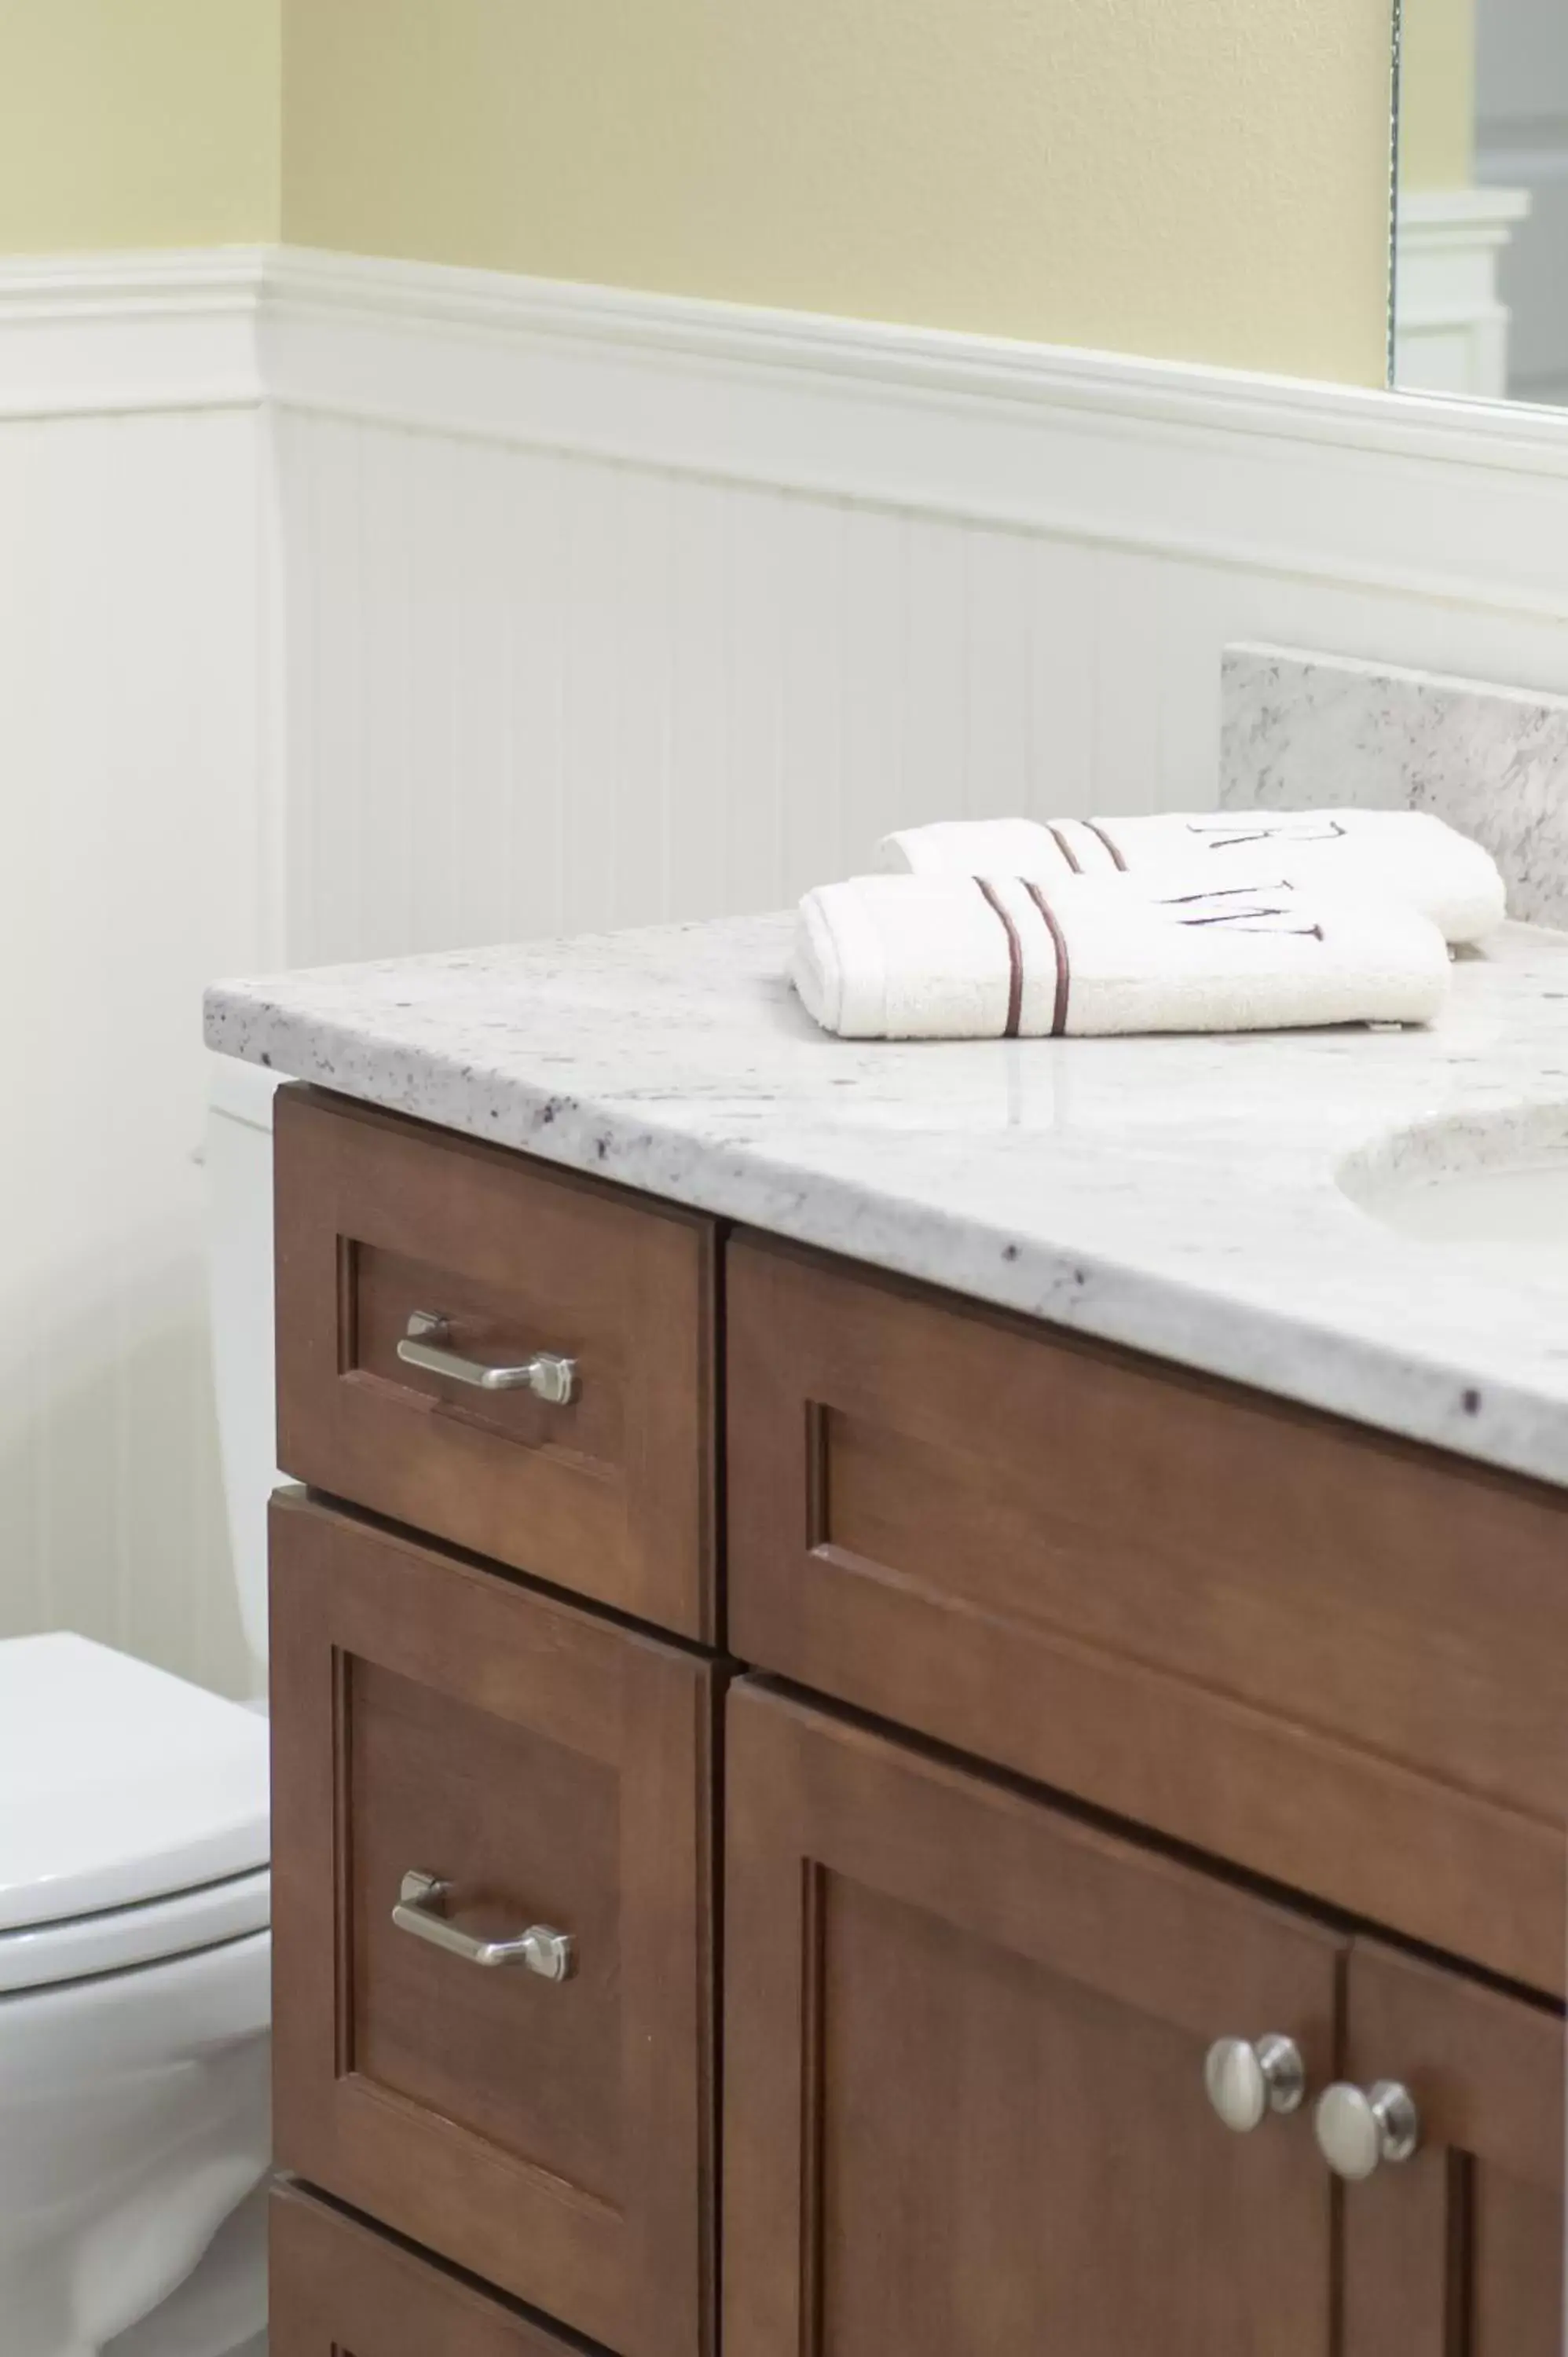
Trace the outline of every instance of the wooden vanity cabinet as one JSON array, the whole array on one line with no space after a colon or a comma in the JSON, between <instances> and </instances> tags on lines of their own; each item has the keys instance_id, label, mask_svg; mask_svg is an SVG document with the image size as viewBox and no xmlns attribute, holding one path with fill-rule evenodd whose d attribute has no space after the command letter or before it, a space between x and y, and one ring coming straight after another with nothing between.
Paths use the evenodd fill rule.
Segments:
<instances>
[{"instance_id":1,"label":"wooden vanity cabinet","mask_svg":"<svg viewBox=\"0 0 1568 2357\"><path fill-rule=\"evenodd\" d=\"M310 1486L274 1503L274 2045L277 2196L272 2357L1559 2357L1563 2345L1563 1986L1568 1910L1568 1501L1556 1492L960 1300L307 1091L284 1091L277 1114L280 1459ZM1293 2042L1305 2093L1239 2134L1216 2116L1205 2071L1215 2040ZM1320 2149L1315 2106L1332 2084L1353 2124L1405 2090L1421 2134L1353 2182ZM488 1390L476 1377L542 1351L575 1361L568 1396ZM466 1368L404 1351L412 1321Z\"/></svg>"}]
</instances>

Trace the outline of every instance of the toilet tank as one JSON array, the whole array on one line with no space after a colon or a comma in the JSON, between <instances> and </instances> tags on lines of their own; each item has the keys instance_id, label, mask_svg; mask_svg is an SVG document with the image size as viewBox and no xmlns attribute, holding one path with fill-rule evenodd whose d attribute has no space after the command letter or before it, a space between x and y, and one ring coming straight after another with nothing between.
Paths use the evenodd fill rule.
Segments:
<instances>
[{"instance_id":1,"label":"toilet tank","mask_svg":"<svg viewBox=\"0 0 1568 2357\"><path fill-rule=\"evenodd\" d=\"M216 1058L211 1067L205 1155L208 1189L209 1304L219 1434L233 1569L244 1632L261 1681L267 1654L266 1503L282 1477L275 1465L272 1170L272 1102L281 1076L230 1059Z\"/></svg>"}]
</instances>

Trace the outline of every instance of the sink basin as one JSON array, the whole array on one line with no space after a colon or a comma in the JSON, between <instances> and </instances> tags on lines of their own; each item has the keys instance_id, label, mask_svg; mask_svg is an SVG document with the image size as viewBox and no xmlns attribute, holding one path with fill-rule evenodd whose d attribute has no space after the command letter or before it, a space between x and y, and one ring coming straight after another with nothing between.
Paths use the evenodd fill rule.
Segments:
<instances>
[{"instance_id":1,"label":"sink basin","mask_svg":"<svg viewBox=\"0 0 1568 2357\"><path fill-rule=\"evenodd\" d=\"M1568 1106L1521 1108L1488 1115L1419 1124L1351 1157L1337 1173L1340 1188L1367 1215L1411 1239L1458 1250L1520 1275L1568 1281Z\"/></svg>"}]
</instances>

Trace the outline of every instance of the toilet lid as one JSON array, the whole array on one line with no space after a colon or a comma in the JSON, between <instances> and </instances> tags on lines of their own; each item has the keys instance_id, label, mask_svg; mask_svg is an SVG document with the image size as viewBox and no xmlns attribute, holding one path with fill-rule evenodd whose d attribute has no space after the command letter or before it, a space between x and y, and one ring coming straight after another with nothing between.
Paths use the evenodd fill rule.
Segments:
<instances>
[{"instance_id":1,"label":"toilet lid","mask_svg":"<svg viewBox=\"0 0 1568 2357\"><path fill-rule=\"evenodd\" d=\"M261 1717L156 1669L72 1634L0 1640L0 1934L165 1898L263 1868L269 1857L268 1727Z\"/></svg>"}]
</instances>

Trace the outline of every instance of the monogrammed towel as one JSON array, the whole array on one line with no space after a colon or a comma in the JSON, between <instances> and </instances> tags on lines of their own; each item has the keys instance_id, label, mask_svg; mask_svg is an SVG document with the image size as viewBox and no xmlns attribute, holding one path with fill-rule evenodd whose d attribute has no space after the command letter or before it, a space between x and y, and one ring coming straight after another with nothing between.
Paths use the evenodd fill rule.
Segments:
<instances>
[{"instance_id":1,"label":"monogrammed towel","mask_svg":"<svg viewBox=\"0 0 1568 2357\"><path fill-rule=\"evenodd\" d=\"M1215 813L1047 822L1010 819L940 822L892 834L878 845L878 866L886 873L1015 875L1048 886L1073 876L1180 872L1219 887L1265 875L1281 877L1300 888L1373 889L1403 899L1430 918L1451 943L1477 943L1502 922L1506 912L1506 887L1494 861L1481 846L1428 813L1347 810Z\"/></svg>"},{"instance_id":2,"label":"monogrammed towel","mask_svg":"<svg viewBox=\"0 0 1568 2357\"><path fill-rule=\"evenodd\" d=\"M806 1008L824 1029L846 1038L926 1039L1267 1029L1361 1022L1428 1023L1442 1007L1451 981L1448 952L1439 929L1406 902L1351 892L1307 892L1276 880L1208 888L1151 877L1067 877L1047 884L1016 876L900 875L861 877L813 889L800 902L790 977Z\"/></svg>"}]
</instances>

